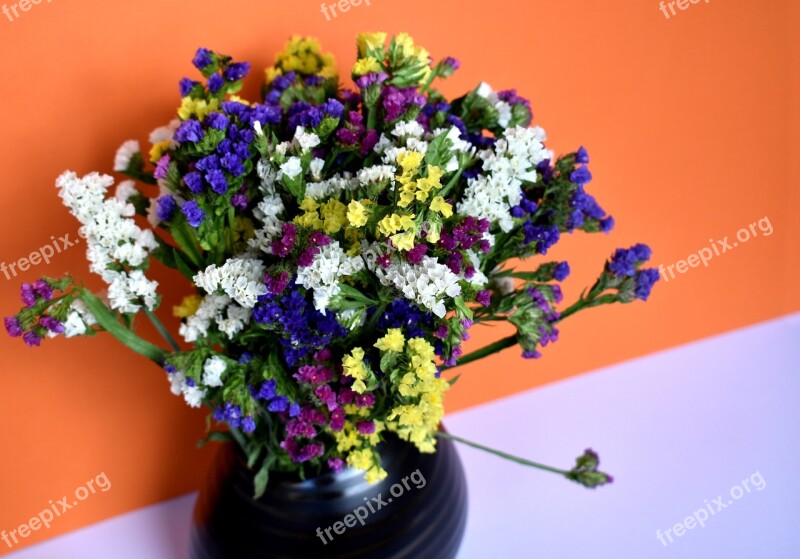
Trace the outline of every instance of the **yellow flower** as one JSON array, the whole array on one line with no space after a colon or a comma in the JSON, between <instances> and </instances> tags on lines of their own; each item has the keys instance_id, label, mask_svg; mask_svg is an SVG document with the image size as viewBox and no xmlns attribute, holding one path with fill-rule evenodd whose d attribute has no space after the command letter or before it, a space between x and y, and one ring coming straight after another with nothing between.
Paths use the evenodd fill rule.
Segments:
<instances>
[{"instance_id":1,"label":"yellow flower","mask_svg":"<svg viewBox=\"0 0 800 559\"><path fill-rule=\"evenodd\" d=\"M229 101L236 102L242 104L246 106L252 106L251 102L237 95L230 95L228 99Z\"/></svg>"},{"instance_id":2,"label":"yellow flower","mask_svg":"<svg viewBox=\"0 0 800 559\"><path fill-rule=\"evenodd\" d=\"M357 41L359 56L363 57L366 55L368 50L382 49L386 41L387 35L385 32L377 32L371 33L370 32L358 34Z\"/></svg>"},{"instance_id":3,"label":"yellow flower","mask_svg":"<svg viewBox=\"0 0 800 559\"><path fill-rule=\"evenodd\" d=\"M386 335L379 339L374 345L375 347L384 352L389 351L402 352L405 344L405 339L400 328L391 328L387 330Z\"/></svg>"},{"instance_id":4,"label":"yellow flower","mask_svg":"<svg viewBox=\"0 0 800 559\"><path fill-rule=\"evenodd\" d=\"M398 164L402 167L404 174L410 174L415 172L418 170L424 155L423 153L412 150L405 151L398 154L397 159Z\"/></svg>"},{"instance_id":5,"label":"yellow flower","mask_svg":"<svg viewBox=\"0 0 800 559\"><path fill-rule=\"evenodd\" d=\"M358 228L364 226L368 220L368 215L364 205L360 201L352 200L348 206L347 217L350 224L351 225Z\"/></svg>"},{"instance_id":6,"label":"yellow flower","mask_svg":"<svg viewBox=\"0 0 800 559\"><path fill-rule=\"evenodd\" d=\"M351 354L344 357L342 363L344 375L356 379L352 386L353 390L360 394L364 393L367 388L364 380L369 375L363 363L364 351L362 348L357 347L352 350Z\"/></svg>"},{"instance_id":7,"label":"yellow flower","mask_svg":"<svg viewBox=\"0 0 800 559\"><path fill-rule=\"evenodd\" d=\"M334 234L341 230L347 223L347 208L342 202L332 199L321 206L320 210L320 214L324 222L323 228L326 234Z\"/></svg>"},{"instance_id":8,"label":"yellow flower","mask_svg":"<svg viewBox=\"0 0 800 559\"><path fill-rule=\"evenodd\" d=\"M358 60L353 67L352 71L354 75L359 76L374 72L381 72L381 66L378 60L372 57L366 57Z\"/></svg>"},{"instance_id":9,"label":"yellow flower","mask_svg":"<svg viewBox=\"0 0 800 559\"><path fill-rule=\"evenodd\" d=\"M417 337L408 340L408 347L412 353L424 359L432 361L435 359L435 354L434 347L427 341L423 338Z\"/></svg>"},{"instance_id":10,"label":"yellow flower","mask_svg":"<svg viewBox=\"0 0 800 559\"><path fill-rule=\"evenodd\" d=\"M443 196L435 196L432 200L430 205L430 209L439 213L446 218L451 217L453 213L452 205L444 200ZM435 240L430 242L436 242Z\"/></svg>"},{"instance_id":11,"label":"yellow flower","mask_svg":"<svg viewBox=\"0 0 800 559\"><path fill-rule=\"evenodd\" d=\"M394 213L383 218L378 224L379 231L385 236L390 236L402 230L414 229L414 220L415 214L407 215L399 215Z\"/></svg>"},{"instance_id":12,"label":"yellow flower","mask_svg":"<svg viewBox=\"0 0 800 559\"><path fill-rule=\"evenodd\" d=\"M149 153L149 157L151 162L155 164L160 160L166 150L167 151L169 149L171 141L169 140L166 140L153 144Z\"/></svg>"},{"instance_id":13,"label":"yellow flower","mask_svg":"<svg viewBox=\"0 0 800 559\"><path fill-rule=\"evenodd\" d=\"M413 38L407 33L403 32L395 36L394 39L395 44L402 56L407 57L413 56L415 47Z\"/></svg>"},{"instance_id":14,"label":"yellow flower","mask_svg":"<svg viewBox=\"0 0 800 559\"><path fill-rule=\"evenodd\" d=\"M415 235L413 231L406 231L408 232L398 233L390 237L394 246L398 248L399 250L408 251L414 248L414 243Z\"/></svg>"},{"instance_id":15,"label":"yellow flower","mask_svg":"<svg viewBox=\"0 0 800 559\"><path fill-rule=\"evenodd\" d=\"M195 115L200 120L204 119L208 114L219 108L219 101L216 99L212 99L209 103L204 99L193 99L187 96L182 99L180 108L178 110L178 115L181 120L186 120Z\"/></svg>"},{"instance_id":16,"label":"yellow flower","mask_svg":"<svg viewBox=\"0 0 800 559\"><path fill-rule=\"evenodd\" d=\"M319 72L319 75L326 79L331 79L336 78L338 74L336 65L334 57L330 54L327 53L320 56L321 60L322 68Z\"/></svg>"},{"instance_id":17,"label":"yellow flower","mask_svg":"<svg viewBox=\"0 0 800 559\"><path fill-rule=\"evenodd\" d=\"M265 69L265 82L270 85L274 79L279 76L283 74L282 70L273 66Z\"/></svg>"},{"instance_id":18,"label":"yellow flower","mask_svg":"<svg viewBox=\"0 0 800 559\"><path fill-rule=\"evenodd\" d=\"M195 314L201 303L203 298L199 295L193 294L184 297L180 304L176 306L173 306L173 311L172 309L173 316L181 318L187 318Z\"/></svg>"}]
</instances>

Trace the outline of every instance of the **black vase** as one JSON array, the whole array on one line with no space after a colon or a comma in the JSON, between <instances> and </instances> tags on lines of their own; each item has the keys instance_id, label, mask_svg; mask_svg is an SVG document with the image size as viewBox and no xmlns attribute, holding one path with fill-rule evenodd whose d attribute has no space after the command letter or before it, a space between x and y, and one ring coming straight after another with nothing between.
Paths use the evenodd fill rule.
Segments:
<instances>
[{"instance_id":1,"label":"black vase","mask_svg":"<svg viewBox=\"0 0 800 559\"><path fill-rule=\"evenodd\" d=\"M220 450L195 507L191 539L191 559L454 559L464 534L467 514L467 488L462 464L452 441L439 438L436 454L421 454L410 444L393 437L379 447L383 466L388 472L387 479L371 485L366 482L362 471L350 469L300 481L273 474L265 494L257 500L252 499L254 472L247 467L243 454L233 445L224 445Z\"/></svg>"}]
</instances>

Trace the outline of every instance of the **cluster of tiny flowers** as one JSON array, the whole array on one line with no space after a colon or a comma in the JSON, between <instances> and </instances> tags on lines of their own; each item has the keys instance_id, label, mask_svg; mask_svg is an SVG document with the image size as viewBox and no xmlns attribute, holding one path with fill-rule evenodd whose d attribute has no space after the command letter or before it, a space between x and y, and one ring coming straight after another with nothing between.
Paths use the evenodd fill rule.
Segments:
<instances>
[{"instance_id":1,"label":"cluster of tiny flowers","mask_svg":"<svg viewBox=\"0 0 800 559\"><path fill-rule=\"evenodd\" d=\"M157 290L158 282L147 278L141 268L147 264L149 255L158 245L151 229L140 229L132 218L136 211L132 204L114 197L106 198L107 190L115 183L112 177L94 172L80 179L74 172L65 172L56 182L60 196L65 204L82 225L81 234L86 238L88 259L91 271L98 274L109 284L108 295L111 308L126 313L136 313L143 305L151 311L158 302Z\"/></svg>"},{"instance_id":2,"label":"cluster of tiny flowers","mask_svg":"<svg viewBox=\"0 0 800 559\"><path fill-rule=\"evenodd\" d=\"M106 330L164 367L172 391L192 407L209 406L216 421L227 423L260 469L296 469L302 473L348 467L362 469L371 482L386 477L377 448L388 437L396 437L433 453L449 384L442 372L463 362L470 328L483 322L506 320L517 329L512 340L525 357L540 357L541 349L558 338L562 282L571 272L567 263L537 261L572 232L609 232L614 223L588 191L590 158L584 147L558 157L545 146L546 132L533 125L530 103L513 89L497 91L484 82L451 102L432 87L461 67L451 56L437 62L407 34L366 33L359 35L350 88L341 86L334 58L310 37L292 37L266 70L259 100L239 97L251 65L202 47L191 61L200 76L180 79L175 119L152 132L147 150L136 140L126 141L116 152L112 168L128 177L109 195L114 179L105 175L64 173L57 182L62 200L81 224L90 266L109 286L100 298L70 278L24 285L21 312L3 321L9 334L35 346L48 337L89 335ZM658 274L640 268L651 252L643 244L617 251L580 304L588 307L610 299L621 302L647 299ZM156 282L144 275L154 259L185 283L184 298L173 308L174 324L186 345L181 350L153 312L161 301ZM131 313L147 314L172 349L164 350L135 336ZM514 271L515 262L532 257L538 259L527 271Z\"/></svg>"}]
</instances>

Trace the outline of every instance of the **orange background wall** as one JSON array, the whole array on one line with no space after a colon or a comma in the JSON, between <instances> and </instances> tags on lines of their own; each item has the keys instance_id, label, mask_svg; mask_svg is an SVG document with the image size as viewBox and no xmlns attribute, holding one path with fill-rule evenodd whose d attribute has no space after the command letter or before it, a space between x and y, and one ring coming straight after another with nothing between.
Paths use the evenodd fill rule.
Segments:
<instances>
[{"instance_id":1,"label":"orange background wall","mask_svg":"<svg viewBox=\"0 0 800 559\"><path fill-rule=\"evenodd\" d=\"M564 323L560 340L537 362L519 360L516 349L469 367L447 402L452 411L637 356L798 310L798 188L790 182L798 171L798 25L797 2L733 0L700 2L666 20L655 0L576 1L374 0L326 22L318 0L156 1L44 0L12 23L0 15L2 163L0 261L13 262L60 235L77 232L76 223L61 205L52 182L63 169L110 171L115 148L128 137L146 141L148 131L169 120L178 102L177 80L194 72L189 64L196 46L208 46L265 67L292 32L318 36L347 72L353 60L355 33L367 30L408 31L436 57L455 55L462 60L462 69L441 88L450 96L468 90L483 79L499 89L515 87L532 102L537 122L549 132L550 147L561 153L585 144L591 153L594 179L589 188L618 222L614 234L566 238L551 256L569 259L574 273L564 285L568 301L593 279L613 248L642 240L654 247L654 263L671 264L767 215L775 230L770 237L761 236L668 283L659 282L649 303L591 310ZM204 413L190 410L170 393L162 371L105 338L51 342L34 351L2 335L3 372L0 378L0 529L13 529L102 471L113 482L111 491L93 496L44 531L33 533L26 544L193 490L212 452L193 448L204 429ZM82 248L77 247L8 281L0 274L0 315L18 310L18 282L66 272L89 278ZM160 277L169 294L164 310L187 291L178 278L163 273ZM507 333L499 329L476 332L471 348ZM255 97L262 72L253 71L245 92Z\"/></svg>"}]
</instances>

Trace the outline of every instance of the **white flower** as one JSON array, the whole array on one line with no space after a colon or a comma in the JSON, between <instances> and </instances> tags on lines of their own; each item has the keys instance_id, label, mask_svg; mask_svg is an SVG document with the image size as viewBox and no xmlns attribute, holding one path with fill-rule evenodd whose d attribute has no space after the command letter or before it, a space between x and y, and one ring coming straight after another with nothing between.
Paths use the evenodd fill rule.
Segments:
<instances>
[{"instance_id":1,"label":"white flower","mask_svg":"<svg viewBox=\"0 0 800 559\"><path fill-rule=\"evenodd\" d=\"M114 171L123 172L127 170L134 155L141 152L139 142L135 140L127 140L119 147L115 155L114 162Z\"/></svg>"},{"instance_id":2,"label":"white flower","mask_svg":"<svg viewBox=\"0 0 800 559\"><path fill-rule=\"evenodd\" d=\"M223 310L231 304L231 298L226 295L209 295L203 299L194 315L187 318L185 322L180 326L179 333L187 343L193 343L202 337L206 337L213 321L220 317Z\"/></svg>"},{"instance_id":3,"label":"white flower","mask_svg":"<svg viewBox=\"0 0 800 559\"><path fill-rule=\"evenodd\" d=\"M512 115L511 107L507 102L500 100L497 94L488 83L482 82L477 89L476 93L494 105L498 112L498 125L503 128L507 127L510 122Z\"/></svg>"},{"instance_id":4,"label":"white flower","mask_svg":"<svg viewBox=\"0 0 800 559\"><path fill-rule=\"evenodd\" d=\"M372 183L383 181L389 181L394 182L395 176L397 171L394 165L373 165L359 170L357 174L358 182L361 186L367 186Z\"/></svg>"},{"instance_id":5,"label":"white flower","mask_svg":"<svg viewBox=\"0 0 800 559\"><path fill-rule=\"evenodd\" d=\"M399 138L406 137L421 138L425 131L423 127L415 120L410 121L401 121L396 124L391 133L393 135Z\"/></svg>"},{"instance_id":6,"label":"white flower","mask_svg":"<svg viewBox=\"0 0 800 559\"><path fill-rule=\"evenodd\" d=\"M72 311L67 317L63 324L64 326L64 335L69 338L85 334L86 330L86 325L77 311Z\"/></svg>"},{"instance_id":7,"label":"white flower","mask_svg":"<svg viewBox=\"0 0 800 559\"><path fill-rule=\"evenodd\" d=\"M295 132L294 139L299 145L302 151L304 152L320 144L320 138L313 132L309 133L308 134L302 126L298 126Z\"/></svg>"},{"instance_id":8,"label":"white flower","mask_svg":"<svg viewBox=\"0 0 800 559\"><path fill-rule=\"evenodd\" d=\"M195 284L210 294L221 291L232 298L242 306L248 308L254 308L260 296L266 294L266 287L263 280L265 272L264 265L260 260L248 257L229 258L222 266L211 265L203 271L196 274L193 279Z\"/></svg>"},{"instance_id":9,"label":"white flower","mask_svg":"<svg viewBox=\"0 0 800 559\"><path fill-rule=\"evenodd\" d=\"M298 268L296 283L314 291L314 301L316 309L324 313L329 305L331 298L338 294L341 290L339 282L342 277L353 275L364 268L364 261L359 257L349 257L340 246L337 240L322 248L309 266Z\"/></svg>"},{"instance_id":10,"label":"white flower","mask_svg":"<svg viewBox=\"0 0 800 559\"><path fill-rule=\"evenodd\" d=\"M358 180L352 177L350 173L345 172L343 175L337 174L325 180L319 182L307 183L305 196L312 199L317 200L337 195L342 192L355 189L359 185Z\"/></svg>"},{"instance_id":11,"label":"white flower","mask_svg":"<svg viewBox=\"0 0 800 559\"><path fill-rule=\"evenodd\" d=\"M128 274L118 273L108 286L108 297L111 308L124 313L137 313L143 303L148 310L153 310L158 302L157 288L158 282L146 278L141 270L133 270Z\"/></svg>"},{"instance_id":12,"label":"white flower","mask_svg":"<svg viewBox=\"0 0 800 559\"><path fill-rule=\"evenodd\" d=\"M425 256L420 265L414 265L402 260L394 260L386 271L380 266L376 266L373 271L383 285L395 287L399 291L408 299L431 310L436 316L443 318L447 311L444 299L457 297L461 292L461 287L458 282L459 278L446 266L438 262L436 258Z\"/></svg>"},{"instance_id":13,"label":"white flower","mask_svg":"<svg viewBox=\"0 0 800 559\"><path fill-rule=\"evenodd\" d=\"M184 399L189 406L194 408L198 408L201 406L202 402L206 395L206 391L199 387L188 387L188 386L184 389L183 396L184 394Z\"/></svg>"},{"instance_id":14,"label":"white flower","mask_svg":"<svg viewBox=\"0 0 800 559\"><path fill-rule=\"evenodd\" d=\"M318 158L314 158L311 162L309 166L309 171L313 180L320 181L325 162L323 159Z\"/></svg>"},{"instance_id":15,"label":"white flower","mask_svg":"<svg viewBox=\"0 0 800 559\"><path fill-rule=\"evenodd\" d=\"M241 306L235 303L233 303L227 307L225 314L218 314L216 318L218 329L230 339L233 339L235 335L242 331L246 325L251 321L252 310Z\"/></svg>"},{"instance_id":16,"label":"white flower","mask_svg":"<svg viewBox=\"0 0 800 559\"><path fill-rule=\"evenodd\" d=\"M139 192L135 185L134 181L130 180L126 180L119 183L118 184L115 191L115 198L119 201L123 203L127 203L130 198L140 193Z\"/></svg>"},{"instance_id":17,"label":"white flower","mask_svg":"<svg viewBox=\"0 0 800 559\"><path fill-rule=\"evenodd\" d=\"M291 143L289 142L283 142L275 146L275 152L280 155L285 155L290 147L291 147Z\"/></svg>"},{"instance_id":18,"label":"white flower","mask_svg":"<svg viewBox=\"0 0 800 559\"><path fill-rule=\"evenodd\" d=\"M169 140L172 144L173 137L175 132L180 125L180 119L173 119L165 126L158 127L149 134L149 143L154 144Z\"/></svg>"},{"instance_id":19,"label":"white flower","mask_svg":"<svg viewBox=\"0 0 800 559\"><path fill-rule=\"evenodd\" d=\"M286 162L281 165L280 168L281 173L289 177L289 179L293 179L302 173L302 163L300 157L292 156L286 160Z\"/></svg>"},{"instance_id":20,"label":"white flower","mask_svg":"<svg viewBox=\"0 0 800 559\"><path fill-rule=\"evenodd\" d=\"M219 356L215 355L206 360L203 367L203 384L212 387L218 387L223 385L221 378L227 367L226 362Z\"/></svg>"}]
</instances>

